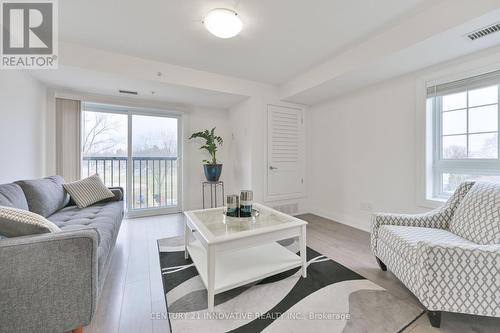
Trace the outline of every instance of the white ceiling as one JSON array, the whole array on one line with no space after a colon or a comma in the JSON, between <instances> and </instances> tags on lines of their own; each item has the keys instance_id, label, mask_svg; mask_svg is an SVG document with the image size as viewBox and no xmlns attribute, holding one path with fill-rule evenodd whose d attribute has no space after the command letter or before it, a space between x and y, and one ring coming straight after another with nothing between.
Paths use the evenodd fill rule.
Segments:
<instances>
[{"instance_id":1,"label":"white ceiling","mask_svg":"<svg viewBox=\"0 0 500 333\"><path fill-rule=\"evenodd\" d=\"M60 19L59 69L51 71L34 71L33 75L52 87L86 93L119 96L117 89L138 90L139 96L131 98L170 103L228 109L250 96L258 96L301 104L314 105L364 87L374 83L486 49L500 44L500 32L472 42L463 36L467 33L500 21L500 0L257 0L85 0L59 0ZM245 24L243 32L235 38L227 40L218 39L207 32L200 21L209 9L224 7L237 10Z\"/></svg>"},{"instance_id":2,"label":"white ceiling","mask_svg":"<svg viewBox=\"0 0 500 333\"><path fill-rule=\"evenodd\" d=\"M360 44L344 54L333 58L329 61L297 77L281 87L280 99L292 102L311 105L323 102L384 80L442 63L500 45L500 33L495 33L473 41L465 37L468 33L500 21L500 0L488 7L477 6L478 2L470 2L468 6L454 7L452 1L445 7L431 9L379 35L375 38ZM441 12L447 12L446 20L440 18ZM426 29L419 29L414 27L421 27L424 21ZM453 8L453 12L449 11L449 6Z\"/></svg>"},{"instance_id":3,"label":"white ceiling","mask_svg":"<svg viewBox=\"0 0 500 333\"><path fill-rule=\"evenodd\" d=\"M163 102L167 101L171 104L198 106L209 108L222 109L227 109L247 98L246 96L221 92L166 83L135 79L128 76L65 66L59 66L58 70L42 71L31 71L32 75L54 88L58 90L72 90L86 93L143 100ZM137 96L118 93L120 89L138 92Z\"/></svg>"},{"instance_id":4,"label":"white ceiling","mask_svg":"<svg viewBox=\"0 0 500 333\"><path fill-rule=\"evenodd\" d=\"M261 82L281 84L360 42L372 37L408 16L442 0L310 0L237 0L233 1L203 0L84 0L60 0L60 33L62 41L187 67ZM234 39L223 40L210 35L200 22L206 12L217 7L234 8L240 15L244 23L244 31Z\"/></svg>"}]
</instances>

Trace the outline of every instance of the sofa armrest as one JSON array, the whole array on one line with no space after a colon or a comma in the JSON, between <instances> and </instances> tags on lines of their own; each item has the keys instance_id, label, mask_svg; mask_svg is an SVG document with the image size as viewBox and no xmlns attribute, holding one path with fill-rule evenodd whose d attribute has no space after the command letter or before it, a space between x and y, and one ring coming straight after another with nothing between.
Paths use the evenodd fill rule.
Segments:
<instances>
[{"instance_id":1,"label":"sofa armrest","mask_svg":"<svg viewBox=\"0 0 500 333\"><path fill-rule=\"evenodd\" d=\"M63 332L82 326L88 325L95 311L97 300L97 234L95 230L79 230L75 231L42 234L34 236L21 237L5 239L0 241L0 266L2 270L0 277L0 332L33 332L42 330L48 332Z\"/></svg>"},{"instance_id":2,"label":"sofa armrest","mask_svg":"<svg viewBox=\"0 0 500 333\"><path fill-rule=\"evenodd\" d=\"M108 187L110 191L114 194L114 197L100 201L101 202L108 202L119 201L123 201L124 197L124 191L122 187Z\"/></svg>"},{"instance_id":3,"label":"sofa armrest","mask_svg":"<svg viewBox=\"0 0 500 333\"><path fill-rule=\"evenodd\" d=\"M498 316L500 307L500 245L480 245L460 243L453 245L438 245L424 242L419 245L419 257L421 261L422 286L420 298L423 304L429 309L438 311L444 309L455 312L493 316Z\"/></svg>"},{"instance_id":4,"label":"sofa armrest","mask_svg":"<svg viewBox=\"0 0 500 333\"><path fill-rule=\"evenodd\" d=\"M440 208L429 212L421 214L401 214L379 213L372 215L371 228L371 245L373 253L376 255L377 244L379 228L384 225L408 226L417 227L436 228L445 229L447 226L451 216L446 209Z\"/></svg>"}]
</instances>

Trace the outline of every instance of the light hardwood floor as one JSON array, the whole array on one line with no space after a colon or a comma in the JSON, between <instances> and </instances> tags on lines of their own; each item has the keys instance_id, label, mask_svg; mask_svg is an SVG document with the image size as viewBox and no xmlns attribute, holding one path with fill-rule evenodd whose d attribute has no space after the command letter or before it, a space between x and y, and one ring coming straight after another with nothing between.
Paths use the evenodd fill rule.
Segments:
<instances>
[{"instance_id":1,"label":"light hardwood floor","mask_svg":"<svg viewBox=\"0 0 500 333\"><path fill-rule=\"evenodd\" d=\"M113 255L110 269L100 299L95 317L89 326L84 328L84 333L115 333L119 332L144 333L170 333L168 320L152 320L152 314L164 314L166 311L160 272L157 245L157 239L182 235L184 216L179 214L124 220ZM415 297L389 272L382 272L378 267L371 253L368 233L310 214L298 216L309 222L307 236L308 246L342 264L394 293L406 298L413 302L418 303ZM458 333L463 332L500 332L500 319L443 313L441 329L435 329L431 327L425 314L404 331L413 333L432 332Z\"/></svg>"}]
</instances>

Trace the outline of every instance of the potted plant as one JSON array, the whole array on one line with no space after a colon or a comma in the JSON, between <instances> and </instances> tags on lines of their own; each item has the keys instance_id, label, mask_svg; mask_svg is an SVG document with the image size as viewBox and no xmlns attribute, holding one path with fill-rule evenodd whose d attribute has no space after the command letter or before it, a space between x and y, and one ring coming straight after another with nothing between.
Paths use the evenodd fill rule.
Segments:
<instances>
[{"instance_id":1,"label":"potted plant","mask_svg":"<svg viewBox=\"0 0 500 333\"><path fill-rule=\"evenodd\" d=\"M206 130L198 132L193 133L189 138L190 140L198 138L204 139L205 143L199 148L202 149L207 150L210 155L211 159L209 160L203 160L204 166L204 170L205 176L208 181L218 181L220 177L222 169L222 164L217 164L216 154L218 147L223 145L223 139L219 136L215 135L215 127L210 130Z\"/></svg>"}]
</instances>

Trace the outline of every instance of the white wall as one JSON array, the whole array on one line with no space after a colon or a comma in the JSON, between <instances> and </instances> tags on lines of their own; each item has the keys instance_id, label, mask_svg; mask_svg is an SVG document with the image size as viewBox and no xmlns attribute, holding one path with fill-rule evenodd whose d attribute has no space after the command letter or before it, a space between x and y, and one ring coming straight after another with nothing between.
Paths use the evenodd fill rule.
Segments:
<instances>
[{"instance_id":1,"label":"white wall","mask_svg":"<svg viewBox=\"0 0 500 333\"><path fill-rule=\"evenodd\" d=\"M234 175L233 160L231 155L233 143L229 119L229 111L225 110L211 109L197 107L183 116L184 122L183 136L184 138L184 154L183 161L184 165L183 204L185 210L198 209L202 207L202 199L201 184L205 179L202 160L209 158L208 152L199 149L201 141L191 141L186 139L194 132L211 128L216 127L216 134L220 136L224 139L224 143L217 153L217 158L219 162L223 164L221 180L225 182L225 189L227 194L234 190Z\"/></svg>"},{"instance_id":2,"label":"white wall","mask_svg":"<svg viewBox=\"0 0 500 333\"><path fill-rule=\"evenodd\" d=\"M312 212L364 229L369 227L369 212L361 210L361 203L371 203L375 211L391 211L416 212L415 183L415 81L411 76L381 84L327 104L312 108L308 120L308 150L309 202Z\"/></svg>"},{"instance_id":3,"label":"white wall","mask_svg":"<svg viewBox=\"0 0 500 333\"><path fill-rule=\"evenodd\" d=\"M290 204L297 204L298 211L293 213L304 212L308 211L305 198L298 198L296 199L265 201L267 162L267 125L268 119L267 110L268 104L279 105L293 107L304 107L299 105L276 100L276 96L270 95L261 96L255 95L242 102L230 109L230 124L233 135L234 142L231 156L233 160L235 185L235 193L239 193L240 189L249 189L253 191L254 195L254 201L262 203L274 207ZM307 120L307 112L305 112L305 117Z\"/></svg>"},{"instance_id":4,"label":"white wall","mask_svg":"<svg viewBox=\"0 0 500 333\"><path fill-rule=\"evenodd\" d=\"M22 179L38 178L44 174L44 127L46 107L47 90L44 86L25 72L13 70L3 70L0 74L0 184Z\"/></svg>"},{"instance_id":5,"label":"white wall","mask_svg":"<svg viewBox=\"0 0 500 333\"><path fill-rule=\"evenodd\" d=\"M263 202L264 198L267 145L267 103L277 103L273 98L259 96L252 96L229 110L219 110L203 108L195 108L185 115L185 130L184 137L187 138L192 132L208 128L217 127L217 133L224 138L224 145L218 154L218 158L224 165L221 179L225 182L226 194L238 194L243 189L251 189L254 193L254 201ZM201 183L204 179L201 161L207 157L204 152L199 150L199 145L192 142L185 141L184 149L185 153L184 160L185 179L184 209L190 209L199 208L202 202L201 193ZM305 204L303 199L265 203L272 206L285 203L298 202L300 211L306 211ZM279 103L285 105L293 105L288 103Z\"/></svg>"},{"instance_id":6,"label":"white wall","mask_svg":"<svg viewBox=\"0 0 500 333\"><path fill-rule=\"evenodd\" d=\"M243 189L252 190L254 195L254 201L262 202L264 197L264 171L266 170L265 159L267 148L266 142L267 132L267 106L263 98L257 96L253 96L230 109L230 122L235 143L233 148L234 170L235 177L236 193Z\"/></svg>"},{"instance_id":7,"label":"white wall","mask_svg":"<svg viewBox=\"0 0 500 333\"><path fill-rule=\"evenodd\" d=\"M439 73L445 75L460 72L483 66L500 59L500 49L496 48L387 81L311 108L308 117L306 134L308 163L307 163L309 206L312 212L361 229L368 230L370 226L370 216L372 212L403 212L408 213L428 211L417 204L417 165L423 165L416 149L417 126L416 122L417 102L417 84L425 83L421 78Z\"/></svg>"},{"instance_id":8,"label":"white wall","mask_svg":"<svg viewBox=\"0 0 500 333\"><path fill-rule=\"evenodd\" d=\"M253 103L252 98L249 98L229 110L229 121L231 132L231 136L232 144L230 154L233 164L233 170L232 170L234 179L231 190L236 194L242 189L252 189L252 148L253 144L252 139L252 125Z\"/></svg>"}]
</instances>

